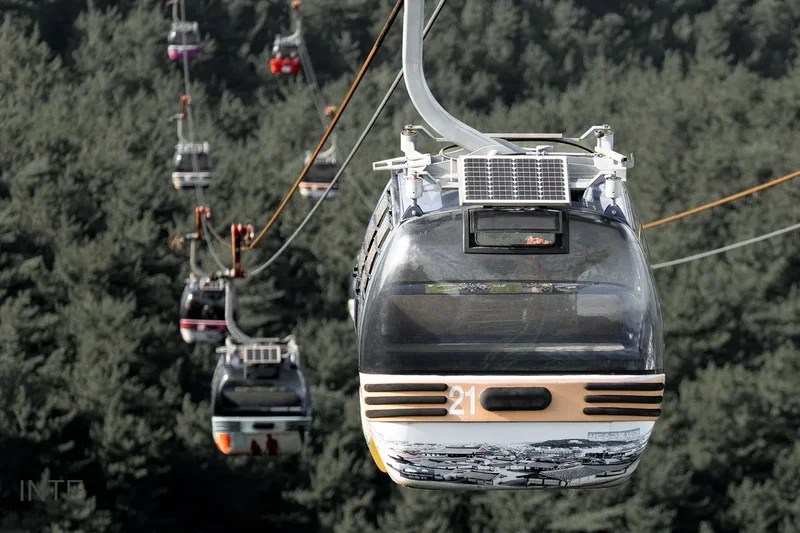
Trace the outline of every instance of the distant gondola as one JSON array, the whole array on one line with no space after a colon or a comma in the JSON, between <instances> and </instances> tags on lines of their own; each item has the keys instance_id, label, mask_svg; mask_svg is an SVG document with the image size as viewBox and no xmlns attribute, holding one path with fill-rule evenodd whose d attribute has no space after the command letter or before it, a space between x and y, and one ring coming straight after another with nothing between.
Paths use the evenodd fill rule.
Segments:
<instances>
[{"instance_id":1,"label":"distant gondola","mask_svg":"<svg viewBox=\"0 0 800 533\"><path fill-rule=\"evenodd\" d=\"M302 69L302 63L299 54L299 46L287 42L278 36L272 49L270 61L270 71L274 74L295 75L300 73Z\"/></svg>"},{"instance_id":2,"label":"distant gondola","mask_svg":"<svg viewBox=\"0 0 800 533\"><path fill-rule=\"evenodd\" d=\"M185 57L189 59L194 59L198 57L201 51L201 43L198 22L173 22L171 28L168 38L168 54L170 59L174 61L181 60Z\"/></svg>"},{"instance_id":3,"label":"distant gondola","mask_svg":"<svg viewBox=\"0 0 800 533\"><path fill-rule=\"evenodd\" d=\"M214 440L219 450L229 455L281 455L296 454L300 452L311 420L308 393L300 366L299 351L293 339L289 338L280 343L266 343L232 346L217 350L226 352L220 357L212 383L212 424Z\"/></svg>"},{"instance_id":4,"label":"distant gondola","mask_svg":"<svg viewBox=\"0 0 800 533\"><path fill-rule=\"evenodd\" d=\"M417 127L408 127L400 137L405 157L375 163L375 170L391 169L391 178L378 203L366 233L356 269L356 317L362 425L375 464L399 484L422 488L480 488L609 487L626 481L636 468L661 412L664 383L664 336L659 301L640 225L624 183L632 160L613 150L614 135L608 126L593 127L580 139L565 139L559 134L526 134L521 137L545 143L528 149L511 143L512 134L485 135L452 117L433 99L422 74L423 0L405 0L403 66L408 92L422 119L462 150L460 154L421 154L416 148ZM591 134L598 145L584 152L555 152L554 143L576 144Z\"/></svg>"},{"instance_id":5,"label":"distant gondola","mask_svg":"<svg viewBox=\"0 0 800 533\"><path fill-rule=\"evenodd\" d=\"M221 343L224 339L227 332L225 317L225 289L220 280L203 279L199 280L195 278L187 280L181 301L180 324L180 330L183 340L188 343ZM238 307L234 304L234 317L238 318Z\"/></svg>"},{"instance_id":6,"label":"distant gondola","mask_svg":"<svg viewBox=\"0 0 800 533\"><path fill-rule=\"evenodd\" d=\"M210 155L209 143L178 143L174 157L174 166L172 174L172 181L175 189L194 189L195 187L208 188L212 182L213 164Z\"/></svg>"},{"instance_id":7,"label":"distant gondola","mask_svg":"<svg viewBox=\"0 0 800 533\"><path fill-rule=\"evenodd\" d=\"M303 197L314 198L316 199L322 197L341 167L337 164L335 152L330 150L324 153L320 153L302 181L299 186L300 193ZM339 187L337 182L333 186L325 199L331 199L337 197ZM304 164L308 164L311 154L309 151L305 156Z\"/></svg>"},{"instance_id":8,"label":"distant gondola","mask_svg":"<svg viewBox=\"0 0 800 533\"><path fill-rule=\"evenodd\" d=\"M269 63L271 73L279 75L296 75L300 73L303 67L300 55L300 46L302 39L302 20L300 16L299 8L301 3L299 0L294 0L291 5L295 27L294 31L291 35L284 37L277 35L274 42Z\"/></svg>"}]
</instances>

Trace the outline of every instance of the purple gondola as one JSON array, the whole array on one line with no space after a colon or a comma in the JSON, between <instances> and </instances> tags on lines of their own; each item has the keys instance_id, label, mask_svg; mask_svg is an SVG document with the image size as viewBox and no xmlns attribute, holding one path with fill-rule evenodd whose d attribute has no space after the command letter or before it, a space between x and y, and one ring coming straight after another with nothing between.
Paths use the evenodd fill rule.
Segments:
<instances>
[{"instance_id":1,"label":"purple gondola","mask_svg":"<svg viewBox=\"0 0 800 533\"><path fill-rule=\"evenodd\" d=\"M168 50L169 58L174 61L181 60L186 56L189 59L195 59L200 55L201 49L199 27L197 22L173 22L168 39Z\"/></svg>"}]
</instances>

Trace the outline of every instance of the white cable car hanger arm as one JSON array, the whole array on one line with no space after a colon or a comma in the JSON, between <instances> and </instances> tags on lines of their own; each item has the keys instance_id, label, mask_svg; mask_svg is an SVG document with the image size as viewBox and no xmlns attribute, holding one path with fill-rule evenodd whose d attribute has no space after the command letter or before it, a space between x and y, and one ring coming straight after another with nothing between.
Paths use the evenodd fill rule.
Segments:
<instances>
[{"instance_id":1,"label":"white cable car hanger arm","mask_svg":"<svg viewBox=\"0 0 800 533\"><path fill-rule=\"evenodd\" d=\"M448 113L438 102L432 94L425 79L423 67L423 46L424 0L406 0L404 10L403 42L402 51L403 73L408 92L413 104L424 120L445 137L469 151L477 152L504 154L524 153L524 149L502 140L490 138L460 121Z\"/></svg>"},{"instance_id":2,"label":"white cable car hanger arm","mask_svg":"<svg viewBox=\"0 0 800 533\"><path fill-rule=\"evenodd\" d=\"M613 133L608 125L594 126L578 139L565 138L560 134L533 133L517 134L485 134L463 123L452 116L436 101L426 82L423 69L423 44L424 0L406 0L404 10L403 51L403 71L408 93L419 114L441 137L436 137L423 126L407 126L401 135L401 150L405 156L376 162L372 165L374 171L395 170L405 183L403 188L412 206L417 206L417 200L427 195L423 180L431 183L440 195L444 189L464 188L464 169L459 166L464 157L431 156L416 150L416 132L421 131L436 141L453 143L463 148L472 159L490 158L507 158L515 156L540 157L551 160L555 157L563 157L561 173L568 189L586 189L605 179L604 196L614 204L624 194L622 184L626 179L626 171L633 166L633 156L627 157L613 150ZM583 148L588 154L571 153L554 154L552 145L526 148L513 144L502 137L524 140L550 140ZM595 150L580 145L580 141L593 134L597 137ZM548 200L544 203L569 203L569 193L558 200ZM513 204L531 203L526 200L513 200ZM521 158L518 164L525 165Z\"/></svg>"}]
</instances>

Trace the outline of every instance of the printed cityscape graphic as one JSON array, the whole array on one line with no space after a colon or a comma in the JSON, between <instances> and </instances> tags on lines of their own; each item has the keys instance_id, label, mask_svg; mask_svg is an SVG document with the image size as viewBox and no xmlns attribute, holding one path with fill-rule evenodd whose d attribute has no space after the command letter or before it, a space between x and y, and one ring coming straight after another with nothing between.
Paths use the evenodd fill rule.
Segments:
<instances>
[{"instance_id":1,"label":"printed cityscape graphic","mask_svg":"<svg viewBox=\"0 0 800 533\"><path fill-rule=\"evenodd\" d=\"M512 488L521 488L612 485L622 482L633 473L645 449L650 433L642 435L639 428L627 431L605 432L588 432L585 438L553 440L532 443L510 444L486 444L466 446L445 446L433 444L416 444L401 442L385 442L391 450L387 458L386 465L414 485L417 481L427 485L440 483L446 484L485 486L491 485Z\"/></svg>"}]
</instances>

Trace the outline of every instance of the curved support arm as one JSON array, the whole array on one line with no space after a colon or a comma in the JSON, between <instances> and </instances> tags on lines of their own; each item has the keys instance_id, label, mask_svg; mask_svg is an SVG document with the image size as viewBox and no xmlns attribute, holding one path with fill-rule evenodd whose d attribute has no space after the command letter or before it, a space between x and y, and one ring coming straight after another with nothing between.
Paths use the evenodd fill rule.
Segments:
<instances>
[{"instance_id":1,"label":"curved support arm","mask_svg":"<svg viewBox=\"0 0 800 533\"><path fill-rule=\"evenodd\" d=\"M183 135L182 123L184 116L183 114L177 114L170 117L170 121L177 121L177 133L179 144L186 144L186 141Z\"/></svg>"},{"instance_id":2,"label":"curved support arm","mask_svg":"<svg viewBox=\"0 0 800 533\"><path fill-rule=\"evenodd\" d=\"M237 343L242 344L281 342L280 338L252 338L246 335L238 326L234 318L234 308L232 280L225 278L225 320L227 329L231 336Z\"/></svg>"},{"instance_id":3,"label":"curved support arm","mask_svg":"<svg viewBox=\"0 0 800 533\"><path fill-rule=\"evenodd\" d=\"M323 158L329 158L327 159L334 158L335 160L336 150L336 138L335 134L332 134L331 137L332 140L330 148L318 154L318 159Z\"/></svg>"},{"instance_id":4,"label":"curved support arm","mask_svg":"<svg viewBox=\"0 0 800 533\"><path fill-rule=\"evenodd\" d=\"M231 280L225 279L225 316L226 326L229 333L238 343L243 344L255 342L254 340L248 336L238 328L234 318L234 308L232 284Z\"/></svg>"},{"instance_id":5,"label":"curved support arm","mask_svg":"<svg viewBox=\"0 0 800 533\"><path fill-rule=\"evenodd\" d=\"M423 67L423 44L424 0L406 0L404 10L404 29L402 54L403 72L408 93L415 107L424 120L442 136L461 146L469 152L484 153L495 150L500 154L525 153L525 150L504 140L490 138L460 121L451 115L440 105L432 94L425 79Z\"/></svg>"},{"instance_id":6,"label":"curved support arm","mask_svg":"<svg viewBox=\"0 0 800 533\"><path fill-rule=\"evenodd\" d=\"M209 277L209 274L206 273L199 268L196 261L196 249L197 241L194 239L192 239L190 245L190 262L191 272L196 276L203 278Z\"/></svg>"},{"instance_id":7,"label":"curved support arm","mask_svg":"<svg viewBox=\"0 0 800 533\"><path fill-rule=\"evenodd\" d=\"M294 32L284 39L292 43L296 43L300 40L302 31L302 20L299 13L299 9L293 7L291 10L292 18L295 28Z\"/></svg>"}]
</instances>

